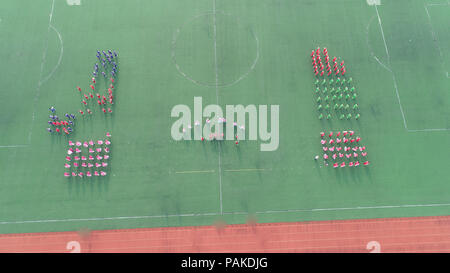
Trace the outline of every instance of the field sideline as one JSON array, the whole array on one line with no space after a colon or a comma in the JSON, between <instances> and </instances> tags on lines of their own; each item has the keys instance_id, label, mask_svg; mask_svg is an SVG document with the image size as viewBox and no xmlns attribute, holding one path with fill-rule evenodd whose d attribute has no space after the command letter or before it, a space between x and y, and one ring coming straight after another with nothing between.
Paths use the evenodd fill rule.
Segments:
<instances>
[{"instance_id":1,"label":"field sideline","mask_svg":"<svg viewBox=\"0 0 450 273\"><path fill-rule=\"evenodd\" d=\"M262 223L433 216L448 215L450 210L450 193L447 152L450 142L450 86L448 74L450 70L449 0L381 1L381 5L371 5L361 0L310 1L247 0L188 0L176 4L166 1L81 1L79 6L60 0L4 0L0 14L0 46L2 95L0 110L0 234L15 233L71 231L87 228L94 230L209 225L222 221L230 224L243 224L250 218ZM171 108L178 104L193 106L194 97L203 97L203 105L280 105L280 146L275 152L260 152L260 141L223 142L173 141L169 131L175 119L170 117ZM314 94L314 87L309 54L317 46L327 47L331 55L343 57L358 92L362 118L357 121L318 121ZM88 86L96 51L114 49L119 53L120 73L113 116L106 118L98 114L88 118L78 117L75 133L69 137L49 135L46 130L50 106L55 106L59 115L78 112L82 107L75 86ZM111 170L107 178L69 182L63 176L67 140L85 140L102 137L108 130L112 135ZM321 152L319 131L356 130L368 148L371 164L368 168L335 170L312 159Z\"/></svg>"}]
</instances>

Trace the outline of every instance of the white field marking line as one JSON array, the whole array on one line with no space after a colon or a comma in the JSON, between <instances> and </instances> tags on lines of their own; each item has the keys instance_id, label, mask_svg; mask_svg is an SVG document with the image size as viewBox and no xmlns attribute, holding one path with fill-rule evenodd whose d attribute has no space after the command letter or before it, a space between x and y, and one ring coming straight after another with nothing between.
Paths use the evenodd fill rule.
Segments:
<instances>
[{"instance_id":1,"label":"white field marking line","mask_svg":"<svg viewBox=\"0 0 450 273\"><path fill-rule=\"evenodd\" d=\"M441 57L442 63L441 63L444 70L443 55L441 48L440 48L438 40L433 28L432 24L431 17L428 10L428 6L445 6L450 5L450 0L449 0L447 4L426 4L425 3L424 8L427 14L428 20L430 27L432 36L438 49L440 57ZM436 129L421 129L413 130L407 129L408 132L424 132L443 131L450 131L450 128L438 128ZM446 71L446 75L447 79L449 77L449 73L447 72Z\"/></svg>"},{"instance_id":2,"label":"white field marking line","mask_svg":"<svg viewBox=\"0 0 450 273\"><path fill-rule=\"evenodd\" d=\"M202 173L213 173L216 171L214 170L193 170L191 171L177 171L174 173L179 174L187 174Z\"/></svg>"},{"instance_id":3,"label":"white field marking line","mask_svg":"<svg viewBox=\"0 0 450 273\"><path fill-rule=\"evenodd\" d=\"M282 248L265 248L264 251L285 250L296 250L319 249L331 249L335 248L339 249L346 248L359 248L362 246L358 244L359 245L339 245L317 246L304 247ZM161 248L167 248L167 245L162 245L158 246L141 246L119 247L107 248L95 249L95 251L100 252L111 250L136 249ZM383 244L383 247L402 246L417 246L417 242L402 243L389 243ZM239 245L239 241L235 243L230 243L208 244L200 244L199 247L222 246L225 244ZM301 242L301 240L292 240L284 241L268 240L267 243L292 242ZM429 242L420 242L419 245L436 245L436 242L427 241ZM242 244L247 245L260 245L260 243L255 241L256 242L241 242ZM250 248L245 251L239 249L235 251L237 252L254 252L255 248ZM193 244L181 244L175 246L179 247L189 247ZM36 253L50 253L53 251L47 250L40 251L36 251ZM440 241L439 244L445 244L450 243L450 241ZM232 249L228 249L225 251L221 251L227 253L234 252ZM306 242L322 241L320 239L314 240L315 239ZM15 253L28 253L26 252L12 252ZM222 252L219 250L215 250L214 252ZM361 238L352 238L352 240L359 239ZM337 240L335 239L327 239L330 240ZM129 241L135 241L134 239ZM348 238L344 238L345 240Z\"/></svg>"},{"instance_id":4,"label":"white field marking line","mask_svg":"<svg viewBox=\"0 0 450 273\"><path fill-rule=\"evenodd\" d=\"M37 85L33 104L33 109L31 126L28 137L28 144L31 144L31 139L34 121L35 119L36 107L37 101L40 95L40 89L42 84L41 80L43 75L44 66L46 59L48 48L48 43L51 26L53 16L55 0L52 0L51 13L50 11L49 17L49 21L47 34L47 38L46 40L42 58L41 65L40 73L39 77L39 81Z\"/></svg>"},{"instance_id":5,"label":"white field marking line","mask_svg":"<svg viewBox=\"0 0 450 273\"><path fill-rule=\"evenodd\" d=\"M302 247L304 246L285 248L264 248L264 252L271 252L283 250L286 251L290 250L294 250L297 252L316 249L335 249L340 250L345 248L350 250L353 249L360 249L358 248L365 249L359 253L369 253L369 251L364 248L364 244L360 245L346 245L324 246L318 246ZM429 245L436 245L436 242L417 242L413 241L412 243L390 243L382 244L383 249L388 248L392 246L406 246ZM249 249L244 250L240 249L235 250L236 252L249 253L255 252L255 248ZM233 253L233 250L227 249L226 251L222 251L224 253ZM213 253L218 252L216 253L221 253L221 251L209 250L209 251ZM441 241L438 243L450 243L450 241ZM396 250L388 252L386 253L397 253L398 251ZM95 251L102 251L100 249ZM135 247L138 249L141 247ZM402 251L405 252L410 252L408 251ZM358 237L354 239L359 239ZM258 245L258 249L260 248ZM335 251L338 252L340 251Z\"/></svg>"},{"instance_id":6,"label":"white field marking line","mask_svg":"<svg viewBox=\"0 0 450 273\"><path fill-rule=\"evenodd\" d=\"M430 3L424 5L431 6L445 6L450 5L450 0L447 0L447 3Z\"/></svg>"},{"instance_id":7,"label":"white field marking line","mask_svg":"<svg viewBox=\"0 0 450 273\"><path fill-rule=\"evenodd\" d=\"M192 82L198 85L205 86L209 86L213 87L216 84L210 84L206 82L201 82L192 78L184 72L183 72L181 68L177 62L175 52L177 41L178 36L182 28L190 22L203 16L209 15L213 15L219 13L228 16L232 16L232 14L221 11L216 11L214 12L208 12L202 13L192 18L186 22L180 27L176 31L173 36L172 41L172 49L171 56L175 66L178 71L183 77ZM259 40L255 33L251 29L251 32L256 43L256 57L248 71L243 74L237 79L229 83L217 84L218 86L223 87L227 87L232 86L236 84L240 81L247 77L254 69L259 59ZM237 22L239 23L239 18L237 18Z\"/></svg>"},{"instance_id":8,"label":"white field marking line","mask_svg":"<svg viewBox=\"0 0 450 273\"><path fill-rule=\"evenodd\" d=\"M325 221L328 223L321 223L324 221L318 221L308 222L308 224L302 227L308 229L294 232L280 232L284 234L295 234L307 232L311 234L336 233L336 229L321 231L310 231L310 227L329 227L334 228L336 224L343 225L352 225L357 224L374 226L379 225L407 223L420 224L428 222L439 221L436 217L447 217L445 216L427 216L427 218L421 219L416 219L416 217L410 217L403 219L390 218L379 220L381 219L365 219L343 220L337 220ZM121 234L128 234L131 232L134 234L148 234L155 235L155 233L163 233L165 234L169 231L156 228L146 228L148 229L143 231L117 230L102 230L102 236ZM48 233L33 235L33 238L67 238L72 236L76 236L76 232L72 232L72 234L65 232L55 232L48 236ZM258 229L270 229L278 225L285 227L299 227L298 223L285 222L283 223L262 223L257 226ZM217 228L206 226L180 227L183 229L177 229L184 232L189 230L202 231L213 231ZM248 228L248 226L243 226L243 224L236 224L227 226L231 233L237 229ZM389 227L390 230L400 231L405 230L417 230L425 228L423 227L419 227L399 228ZM9 234L0 234L0 240L10 238ZM377 227L372 229L365 229L365 231L379 231L383 227ZM229 233L229 235L223 234L223 238L236 236L236 234ZM29 237L29 234L19 236L14 237ZM359 230L346 230L346 232L353 232ZM272 230L272 234L280 234L273 230ZM176 239L180 237L170 237L169 239ZM214 236L204 236L204 238L213 237ZM168 227L172 229L177 227ZM6 245L3 242L2 245ZM243 236L248 236L244 234Z\"/></svg>"},{"instance_id":9,"label":"white field marking line","mask_svg":"<svg viewBox=\"0 0 450 273\"><path fill-rule=\"evenodd\" d=\"M375 5L374 4L377 15L380 28L382 35L383 40L386 52L387 57L388 65L390 68L393 80L396 93L400 108L403 120L404 126L405 129L408 130L405 116L402 105L401 103L397 85L396 79L391 67L390 57L385 38L381 20L377 7L377 5Z\"/></svg>"},{"instance_id":10,"label":"white field marking line","mask_svg":"<svg viewBox=\"0 0 450 273\"><path fill-rule=\"evenodd\" d=\"M192 213L190 214L184 214L162 215L158 215L136 216L110 217L96 218L82 218L60 219L38 220L13 221L8 222L6 221L0 222L0 225L11 224L24 224L43 223L47 223L70 222L93 221L117 220L121 220L144 219L158 218L177 217L184 217L207 216L213 216L220 215L217 213Z\"/></svg>"},{"instance_id":11,"label":"white field marking line","mask_svg":"<svg viewBox=\"0 0 450 273\"><path fill-rule=\"evenodd\" d=\"M450 251L450 249L437 249L439 250L433 249L424 249L423 247L419 250L398 250L394 253L431 253L449 253Z\"/></svg>"},{"instance_id":12,"label":"white field marking line","mask_svg":"<svg viewBox=\"0 0 450 273\"><path fill-rule=\"evenodd\" d=\"M366 42L371 55L381 66L387 70L392 73L392 70L386 66L386 65L382 63L374 53L372 47L370 46L369 39L369 28L371 25L373 21L374 18L375 20L375 14L369 21L369 22L366 28Z\"/></svg>"},{"instance_id":13,"label":"white field marking line","mask_svg":"<svg viewBox=\"0 0 450 273\"><path fill-rule=\"evenodd\" d=\"M49 223L68 222L95 221L118 220L146 219L157 218L182 217L198 217L207 216L230 215L264 214L279 213L289 213L310 212L331 211L354 210L382 209L403 208L432 207L439 207L450 206L450 203L444 204L427 204L405 205L376 206L364 206L341 208L329 208L307 209L274 210L251 213L245 212L224 212L219 214L215 212L209 213L201 213L179 214L156 215L138 216L107 217L99 218L79 218L59 219L37 220L11 221L4 221L0 222L0 225L15 224ZM374 225L382 221L373 221ZM343 221L341 220L328 220L331 221ZM385 221L389 223L394 221ZM429 221L437 219L433 218Z\"/></svg>"},{"instance_id":14,"label":"white field marking line","mask_svg":"<svg viewBox=\"0 0 450 273\"><path fill-rule=\"evenodd\" d=\"M0 148L16 148L23 147L27 147L30 145L6 145L4 146L0 146Z\"/></svg>"},{"instance_id":15,"label":"white field marking line","mask_svg":"<svg viewBox=\"0 0 450 273\"><path fill-rule=\"evenodd\" d=\"M61 45L60 53L58 61L56 65L48 76L41 80L41 84L42 84L49 80L53 75L59 67L61 63L64 51L63 39L59 31L52 25L50 27L54 30L58 37Z\"/></svg>"},{"instance_id":16,"label":"white field marking line","mask_svg":"<svg viewBox=\"0 0 450 273\"><path fill-rule=\"evenodd\" d=\"M163 234L166 235L171 232L167 230L154 231L156 232L146 231L132 231L105 233L102 232L100 236L105 240L110 240L109 235L123 235L132 233L134 235L148 235L147 238L128 240L130 239L118 240L115 239L110 241L119 242L140 242L145 241L149 242L154 241L161 241L159 235ZM322 236L328 234L335 234L340 232L335 229L335 225L329 225L332 230L322 231L312 231L310 224L304 224L309 228L300 231L292 232L276 232L276 230L269 230L271 235L295 236L295 235L308 233L310 235ZM229 239L249 236L249 234L241 233L238 231L245 230L250 230L254 228L248 224L240 224L244 226L234 230L232 226L227 226L228 232L221 235L221 239ZM46 239L53 238L72 240L79 236L75 231L70 234L42 235L33 235L32 238ZM165 236L164 240L176 240L185 238L185 232L200 232L215 231L217 228L211 229L201 229L181 230L176 232L178 236ZM450 235L450 233L440 233L435 231L443 229L434 228L433 234L424 232L418 235L396 235L395 237L401 238L414 237L420 237L444 235ZM388 230L397 232L403 234L407 234L407 231L429 231L428 227L390 228ZM36 245L45 246L58 245L58 242L47 242L44 244L28 243L20 244L29 246ZM364 232L380 232L380 227L374 228L363 228ZM205 239L217 237L215 234L202 233L202 238ZM262 232L267 227L274 228L274 226L257 226L255 228ZM345 233L349 233L361 231L361 228L345 230ZM3 234L4 236L0 238L1 239L9 240L13 236L7 236L11 234ZM30 238L28 234L18 236L14 234L14 238L21 238L25 237ZM391 238L391 235L384 235L382 236L378 236L379 239ZM10 243L2 243L2 246L16 245L12 242ZM346 240L355 239L354 237L340 237ZM333 240L335 239L314 239L320 241ZM302 241L307 242L312 240L305 239L307 240L294 240L297 242ZM287 240L277 240L277 242L287 242ZM283 226L284 228L288 228L290 226ZM168 227L172 229L177 227Z\"/></svg>"},{"instance_id":17,"label":"white field marking line","mask_svg":"<svg viewBox=\"0 0 450 273\"><path fill-rule=\"evenodd\" d=\"M428 10L427 5L424 5L424 8L427 14L427 15L431 30L431 32L433 39L434 40L439 51L439 54L442 59L443 56L442 51L439 45L439 43L437 43L437 37L434 31L434 29L432 25L431 18L431 17Z\"/></svg>"},{"instance_id":18,"label":"white field marking line","mask_svg":"<svg viewBox=\"0 0 450 273\"><path fill-rule=\"evenodd\" d=\"M390 238L399 238L403 239L413 237L426 237L450 235L450 233L426 233L427 229L425 228L420 228L410 227L412 228L392 229L388 229L391 231L399 232L406 235L378 235L376 239L380 240ZM335 234L340 232L335 230L329 231L313 231L305 230L300 232L278 232L278 233L271 231L271 235L295 236L295 235L308 233L310 235L317 235L310 237L322 236L328 234ZM161 238L156 236L147 238L137 239L110 240L102 232L103 241L113 241L114 243L127 242L148 242L148 243L161 241ZM275 242L279 243L286 242L303 242L326 241L334 241L334 238L316 238L314 239L288 240L269 240L266 242ZM34 239L56 238L70 240L79 237L77 234L66 234L62 236L55 235L39 236L33 236ZM221 239L231 239L248 238L250 234L242 233L230 233L221 235ZM22 246L34 246L38 245L41 247L47 247L56 245L60 245L60 242L47 242L43 244L39 243L23 243ZM178 240L186 238L183 234L178 234L181 236L165 237L164 240ZM407 234L407 233L413 231L422 230L426 230L422 234L410 235ZM204 240L217 237L214 234L209 236L202 233L202 239ZM363 229L363 232L380 232L379 227L374 229ZM345 233L360 232L362 229L353 229L351 230L345 230ZM357 237L340 237L341 240L352 240L357 239ZM11 243L2 243L2 247L17 245L13 242ZM25 238L23 237L31 238L28 234L27 236L13 236L16 238ZM213 246L217 244L202 244L202 246ZM142 234L142 232L132 232L133 235ZM6 236L2 238L9 240L12 236ZM247 226L242 229L250 229L251 227ZM257 242L248 242L247 244L253 244ZM120 232L113 235L124 234ZM229 228L227 232L233 232ZM166 235L167 231L161 232ZM234 244L238 244L242 242L231 243ZM259 225L256 229L260 230ZM206 230L197 230L201 232ZM178 245L176 246L180 247L183 245ZM144 233L144 234L149 235L148 233Z\"/></svg>"},{"instance_id":19,"label":"white field marking line","mask_svg":"<svg viewBox=\"0 0 450 273\"><path fill-rule=\"evenodd\" d=\"M81 5L81 0L66 0L67 4L70 6L77 5Z\"/></svg>"},{"instance_id":20,"label":"white field marking line","mask_svg":"<svg viewBox=\"0 0 450 273\"><path fill-rule=\"evenodd\" d=\"M388 62L389 67L390 65L390 57L385 38L383 29L380 16L379 17L379 13L377 7L375 6L376 11L380 28L382 35L382 36L384 43L386 53Z\"/></svg>"},{"instance_id":21,"label":"white field marking line","mask_svg":"<svg viewBox=\"0 0 450 273\"><path fill-rule=\"evenodd\" d=\"M445 236L449 235L450 237L450 233L425 233L419 234L409 235L405 232L404 235L378 235L376 236L379 241L390 238L395 238L400 239L424 237L441 236ZM277 243L298 242L302 242L331 241L335 241L338 239L334 238L316 238L312 239L289 240L268 240L265 242L272 243ZM338 240L351 240L360 239L360 236L346 237L341 236ZM357 232L362 230L357 230L347 231L347 230L344 232ZM369 231L374 232L380 231L379 229L375 229L373 230L369 230ZM411 229L407 228L409 229L402 229L402 230L406 231L410 231ZM367 229L364 229L364 233L368 231ZM395 230L396 232L401 231L399 230ZM336 231L334 232L329 232L332 233L337 233ZM175 238L173 239L177 239L179 238ZM127 240L122 240L125 241Z\"/></svg>"},{"instance_id":22,"label":"white field marking line","mask_svg":"<svg viewBox=\"0 0 450 273\"><path fill-rule=\"evenodd\" d=\"M217 247L225 245L258 245L261 243L257 241L247 242L235 241L234 242L214 243L202 243L195 246L202 247ZM323 238L317 239L313 239L291 240L270 240L265 241L266 244L271 243L308 242L315 242L319 241L323 242L330 241L336 241L336 238ZM450 235L450 234L434 234L412 235L397 236L397 235L380 236L376 236L379 241L390 238L400 238L404 239L414 237L426 237L437 236ZM159 241L162 239L144 239L122 240L110 240L115 243L126 242L130 243L133 242ZM167 247L167 244L163 244L161 245L149 245L145 247L126 247L129 248L153 248L162 248ZM344 240L351 240L360 239L359 235L354 237L341 237L337 240L343 241ZM51 243L39 244L40 247L46 247L61 244L58 242L56 243ZM176 247L188 247L192 246L192 244L175 244ZM169 240L184 239L184 237L179 238L165 238L162 240ZM392 243L390 244L383 244L386 246L402 244L404 243ZM26 245L35 246L38 244L21 244L22 246ZM117 248L107 248L108 250L115 249L122 249L119 247ZM105 250L107 249L96 249L96 251ZM430 244L433 242L425 242L425 244ZM416 244L414 243L407 243L407 245ZM203 235L201 239L206 239ZM441 242L444 243L449 243L447 242Z\"/></svg>"},{"instance_id":23,"label":"white field marking line","mask_svg":"<svg viewBox=\"0 0 450 273\"><path fill-rule=\"evenodd\" d=\"M172 41L172 47L171 56L175 66L179 73L185 78L189 80L198 85L205 85L209 86L191 78L185 73L182 71L179 65L176 60L176 55L175 53L177 41L178 36L181 31L182 28L190 22L191 22L203 16L209 15L213 14L210 12L206 12L197 15L190 19L181 26L177 28L173 36Z\"/></svg>"},{"instance_id":24,"label":"white field marking line","mask_svg":"<svg viewBox=\"0 0 450 273\"><path fill-rule=\"evenodd\" d=\"M160 239L159 235L162 233L166 235L170 231L164 230L154 230L150 231L131 231L135 235L141 235L156 236L143 239L123 240L111 240L115 242L140 242L145 241L149 242L154 241L159 241ZM326 231L310 231L311 226L308 224L308 229L295 232L277 232L274 230L270 230L271 235L276 235L293 236L306 233L313 235L322 236L326 234L335 234L339 232L334 229ZM65 239L70 240L80 236L75 231L71 234L41 235L32 235L32 238L47 239L51 238L54 239ZM220 235L222 239L232 238L236 239L240 237L248 237L250 234L241 233L237 233L235 228L234 230L232 226L227 226L228 232L229 233ZM389 228L390 231L401 232L406 231L429 230L425 227L409 227L407 228ZM420 237L446 235L445 233L427 233L425 232L421 235L397 235L398 238L404 238L413 236ZM102 231L103 240L108 240L109 235L121 235L130 234L130 231L120 232L116 231L106 233ZM176 240L185 238L184 233L185 231L190 232L187 230L182 230L183 234L177 234L178 236L172 236L164 238L167 240ZM191 229L190 231L200 232L215 231L216 227L209 229ZM380 227L376 228L368 229L364 229L364 232L380 232ZM57 242L55 243L47 242L44 244L38 244L41 246L48 246L61 244ZM206 239L216 237L214 234L210 235L203 234L201 238ZM10 240L11 238L10 234L5 234L0 239ZM272 228L274 226L262 226L262 225L255 228L261 231L267 227ZM360 229L352 229L344 231L347 233L362 231ZM239 230L246 229L251 229L251 226L245 225L247 226L240 227ZM23 237L31 238L27 233L25 236L17 236L15 233L14 237L18 238ZM15 245L14 241L13 243L2 243L2 246ZM388 235L386 236L378 236L379 239L384 238L382 239L393 237ZM21 245L29 245L27 246L38 245L35 243L25 243ZM331 240L333 239L314 239L319 241ZM341 238L344 239L356 239L353 237ZM329 226L335 228L335 226L330 224ZM287 242L286 240L276 242ZM300 240L303 241L312 241L310 240ZM290 226L282 226L286 228ZM407 234L407 232L402 233Z\"/></svg>"},{"instance_id":25,"label":"white field marking line","mask_svg":"<svg viewBox=\"0 0 450 273\"><path fill-rule=\"evenodd\" d=\"M439 128L437 129L422 129L412 130L408 129L408 132L426 132L441 131L450 131L450 128Z\"/></svg>"},{"instance_id":26,"label":"white field marking line","mask_svg":"<svg viewBox=\"0 0 450 273\"><path fill-rule=\"evenodd\" d=\"M269 171L271 170L263 169L236 169L232 170L223 170L226 172L244 172L259 171Z\"/></svg>"},{"instance_id":27,"label":"white field marking line","mask_svg":"<svg viewBox=\"0 0 450 273\"><path fill-rule=\"evenodd\" d=\"M346 245L326 246L304 247L276 248L264 248L264 251L268 252L281 251L286 251L293 250L299 252L308 250L321 249L335 249L340 250L344 248L348 250L356 249L360 249L362 250L356 253L369 253L369 250L364 249L364 244L359 245ZM117 252L120 252L120 250L145 250L149 248L159 248L166 249L167 245L165 246L156 246L158 247L150 246L141 246L123 247L103 248L95 249L96 252L102 252L114 250ZM247 253L256 252L261 249L258 242L251 242L249 243L242 243L246 245L257 244L259 245L255 248L249 248L244 251L240 248L223 250L223 248L217 249L209 252L217 253L231 253L235 252L242 253ZM400 246L406 246L417 245L417 243L390 243L388 244L383 244L383 247ZM33 251L33 253L52 253L56 251L42 250L44 251ZM410 251L406 250L397 251L399 250L391 251L386 253L401 252L409 253ZM436 245L436 242L424 242L419 244L432 245ZM436 251L435 249L429 249L434 251L432 252L447 252L440 249ZM176 245L179 247L189 247L193 245ZM423 251L412 251L414 253L423 253ZM439 243L450 243L450 241L443 241ZM30 253L28 252L11 252L14 253ZM207 246L217 246L213 244L214 245L204 245ZM217 244L218 247L224 244ZM68 251L64 251L60 253L65 253Z\"/></svg>"},{"instance_id":28,"label":"white field marking line","mask_svg":"<svg viewBox=\"0 0 450 273\"><path fill-rule=\"evenodd\" d=\"M368 30L370 25L372 21L372 18L366 28L367 33L366 38L367 44L371 53L371 54L378 63L392 74L397 97L402 115L405 129L409 132L422 132L445 131L449 131L450 129L450 128L423 129L419 129L411 130L407 128L406 120L402 105L401 103L399 94L397 84L394 73L393 73L392 69L383 64L374 54L372 50L368 41ZM377 8L377 6L375 6L382 35L388 60L389 65L390 67L390 57L389 53L385 39L380 17ZM431 22L429 14L427 8L425 7L427 14L429 18L430 24L431 26ZM435 4L435 6L442 6L446 4L444 4ZM438 47L440 52L441 57L442 53L438 45ZM434 32L435 31L432 31L433 37L435 37ZM447 71L447 79L449 74ZM432 4L428 4L429 7Z\"/></svg>"},{"instance_id":29,"label":"white field marking line","mask_svg":"<svg viewBox=\"0 0 450 273\"><path fill-rule=\"evenodd\" d=\"M216 104L219 105L219 86L218 71L217 50L217 46L216 13L216 2L217 1L213 0L213 25L214 33L213 31L214 43L214 51L215 73L215 78L216 100ZM223 212L223 203L222 182L221 149L221 145L219 145L218 148L218 166L219 186L220 208L220 213L222 216Z\"/></svg>"},{"instance_id":30,"label":"white field marking line","mask_svg":"<svg viewBox=\"0 0 450 273\"><path fill-rule=\"evenodd\" d=\"M256 212L256 214L278 213L304 212L330 211L354 210L378 209L399 208L425 207L433 207L450 206L450 204L419 204L415 205L402 205L380 206L360 206L356 207L340 208L329 208L307 209L303 209L281 210L276 210L260 212Z\"/></svg>"},{"instance_id":31,"label":"white field marking line","mask_svg":"<svg viewBox=\"0 0 450 273\"><path fill-rule=\"evenodd\" d=\"M450 4L437 4L433 5L429 4L425 4L424 7L427 14L428 19L433 39L434 42L439 51L439 56L440 54L442 69L446 72L446 76L448 79L448 71L445 71L445 65L442 50L439 44L439 42L436 34L435 34L431 19L431 17L429 13L428 6L446 6L450 5Z\"/></svg>"}]
</instances>

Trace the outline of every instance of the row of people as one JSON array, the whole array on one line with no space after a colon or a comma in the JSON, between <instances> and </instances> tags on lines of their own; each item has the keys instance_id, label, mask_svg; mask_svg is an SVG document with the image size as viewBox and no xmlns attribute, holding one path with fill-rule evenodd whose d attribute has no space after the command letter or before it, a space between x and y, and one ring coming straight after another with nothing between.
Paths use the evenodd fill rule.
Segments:
<instances>
[{"instance_id":1,"label":"row of people","mask_svg":"<svg viewBox=\"0 0 450 273\"><path fill-rule=\"evenodd\" d=\"M358 161L354 162L349 162L347 165L345 162L339 163L335 163L333 164L333 168L337 168L340 167L342 168L347 166L350 167L356 167L360 166L360 162ZM367 166L371 163L368 161L362 162L363 166Z\"/></svg>"}]
</instances>

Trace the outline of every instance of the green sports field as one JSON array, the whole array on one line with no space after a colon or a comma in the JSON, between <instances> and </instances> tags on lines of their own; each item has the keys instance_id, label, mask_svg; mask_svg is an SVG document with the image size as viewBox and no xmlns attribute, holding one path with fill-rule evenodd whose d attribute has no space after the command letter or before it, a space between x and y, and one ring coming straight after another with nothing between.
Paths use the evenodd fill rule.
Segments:
<instances>
[{"instance_id":1,"label":"green sports field","mask_svg":"<svg viewBox=\"0 0 450 273\"><path fill-rule=\"evenodd\" d=\"M300 221L415 216L448 215L450 211L449 149L450 145L450 2L446 0L381 0L380 5L369 5L367 0L187 0L183 1L101 0L2 0L0 13L0 233L8 233L148 227L206 225L222 221L229 223L244 223L250 218L262 222ZM170 114L174 105L185 104L193 108L194 96L203 97L203 105L280 105L280 144L275 152L260 152L260 141L223 142L173 141L170 132L174 119ZM317 47L327 47L330 55L342 57L357 90L361 116L357 121L319 120L314 94L314 80L310 52ZM61 117L65 112L76 113L83 107L76 86L88 88L97 50L115 49L119 55L120 74L116 88L114 113L106 118L98 113L85 119L78 114L75 132L70 137L51 135L46 131L50 105L54 106ZM91 179L68 179L63 176L68 139L83 141L103 137L108 130L112 135L111 167L107 177ZM321 154L320 131L354 130L362 139L367 148L371 165L367 167L334 169L313 158Z\"/></svg>"}]
</instances>

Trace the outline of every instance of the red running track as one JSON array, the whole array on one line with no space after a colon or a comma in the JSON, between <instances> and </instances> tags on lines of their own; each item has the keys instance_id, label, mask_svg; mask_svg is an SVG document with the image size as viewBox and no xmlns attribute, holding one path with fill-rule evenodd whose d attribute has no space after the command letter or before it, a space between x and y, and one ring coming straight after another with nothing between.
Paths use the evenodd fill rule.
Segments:
<instances>
[{"instance_id":1,"label":"red running track","mask_svg":"<svg viewBox=\"0 0 450 273\"><path fill-rule=\"evenodd\" d=\"M12 234L0 235L0 253L9 252L49 252L53 253L70 252L102 253L111 252L156 252L160 253L171 252L275 252L363 252L450 252L450 216L433 217L395 218L306 222L284 223L250 224L219 226L176 227L96 231L86 232L67 232Z\"/></svg>"}]
</instances>

